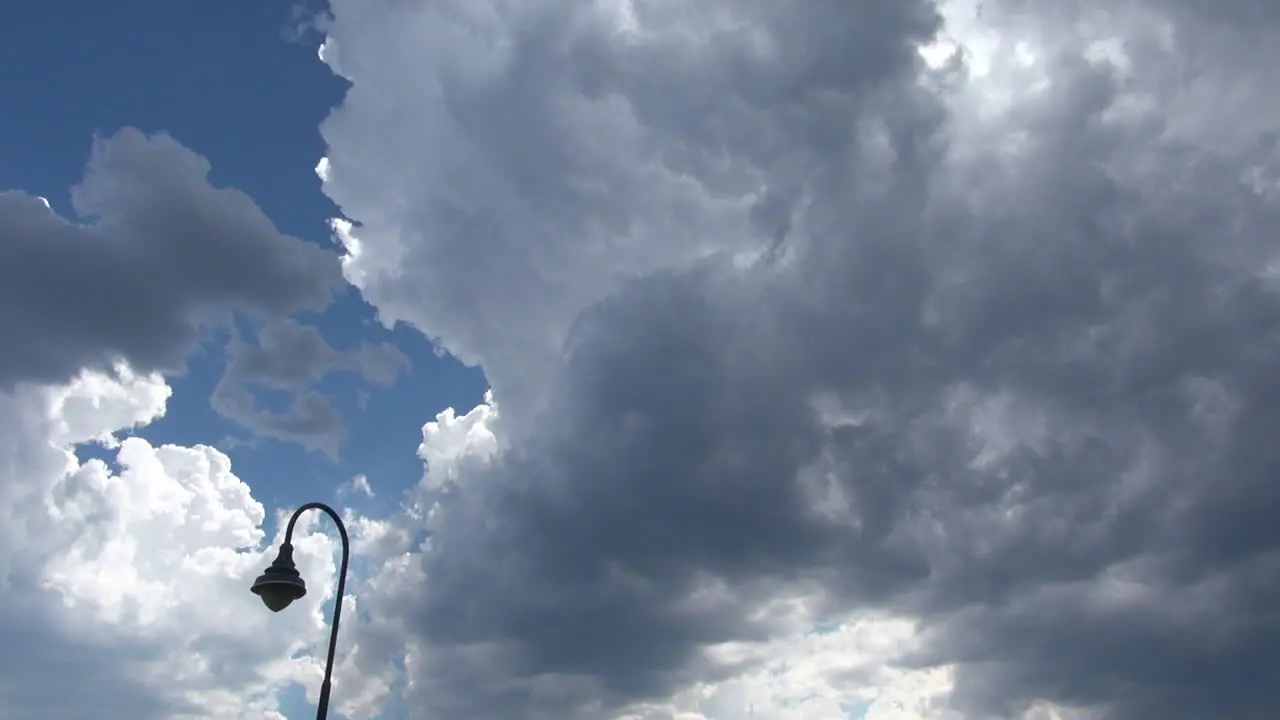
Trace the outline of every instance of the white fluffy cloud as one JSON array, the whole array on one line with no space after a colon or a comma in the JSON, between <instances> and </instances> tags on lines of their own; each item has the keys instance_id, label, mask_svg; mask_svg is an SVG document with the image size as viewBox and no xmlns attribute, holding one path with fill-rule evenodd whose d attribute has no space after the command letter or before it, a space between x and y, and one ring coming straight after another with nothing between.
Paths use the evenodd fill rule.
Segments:
<instances>
[{"instance_id":1,"label":"white fluffy cloud","mask_svg":"<svg viewBox=\"0 0 1280 720\"><path fill-rule=\"evenodd\" d=\"M1277 398L1272 364L1280 350L1279 221L1280 112L1267 75L1280 49L1276 12L1260 2L1141 1L831 2L446 2L378 5L336 0L322 57L353 86L325 126L324 188L346 215L334 228L347 249L343 270L388 321L407 321L487 373L502 420L491 439L448 415L427 429L425 511L400 518L404 533L363 602L405 662L413 717L455 717L821 717L868 707L872 717L1269 718L1278 699L1267 679L1277 633L1269 618L1280 583L1280 538L1274 530ZM857 638L812 632L863 617L910 630L903 646L862 651ZM803 624L771 609L795 596L809 598ZM457 463L462 437L483 438L473 462Z\"/></svg>"},{"instance_id":2,"label":"white fluffy cloud","mask_svg":"<svg viewBox=\"0 0 1280 720\"><path fill-rule=\"evenodd\" d=\"M427 423L423 428L423 441L418 448L418 454L425 464L425 472L420 486L428 490L439 490L457 483L472 463L489 461L499 450L498 435L501 431L499 410L491 391L485 394L484 402L460 417L452 407L437 414L435 421Z\"/></svg>"},{"instance_id":3,"label":"white fluffy cloud","mask_svg":"<svg viewBox=\"0 0 1280 720\"><path fill-rule=\"evenodd\" d=\"M0 655L5 680L0 689L11 717L100 718L104 707L120 717L275 717L275 693L292 681L318 685L317 664L310 654L324 633L319 604L332 593L335 569L329 539L302 526L296 541L300 571L312 581L309 595L288 613L271 616L246 589L275 554L263 534L264 508L231 471L229 458L211 447L154 446L136 436L114 441L114 434L143 425L163 414L170 389L159 375L138 375L121 366L112 374L85 372L66 386L22 386L0 396L6 446L0 452L0 510L5 520L0 532L6 552L0 577L4 610L0 631L32 651ZM73 452L76 444L103 440L113 446L118 473L99 460L79 461Z\"/></svg>"}]
</instances>

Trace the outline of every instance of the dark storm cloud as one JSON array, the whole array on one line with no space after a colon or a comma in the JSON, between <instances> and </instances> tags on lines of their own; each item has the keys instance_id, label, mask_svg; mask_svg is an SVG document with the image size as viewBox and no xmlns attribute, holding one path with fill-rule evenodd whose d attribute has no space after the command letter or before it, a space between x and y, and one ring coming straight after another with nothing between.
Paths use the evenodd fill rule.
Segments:
<instances>
[{"instance_id":1,"label":"dark storm cloud","mask_svg":"<svg viewBox=\"0 0 1280 720\"><path fill-rule=\"evenodd\" d=\"M991 112L1008 77L992 75L982 97L942 70L925 74L913 48L935 29L929 5L905 2L709 3L701 7L727 30L688 40L702 15L662 18L655 4L635 3L650 34L621 39L553 10L513 19L511 61L447 95L455 125L431 125L442 152L465 141L493 149L497 124L521 117L523 133L477 161L538 209L523 226L504 195L476 197L462 226L443 195L417 196L413 220L477 234L422 231L394 276L369 279L366 292L491 369L496 392L547 398L502 412L520 434L495 466L469 470L432 517L417 606L398 596L397 607L430 645L415 697L424 715L456 717L598 717L618 706L732 672L704 652L718 642L767 638L781 629L758 609L796 587L820 591L830 615L870 606L920 616L930 643L903 664L958 664L954 705L969 717L1017 713L1039 699L1096 710L1113 719L1270 718L1280 701L1276 684L1280 589L1280 444L1280 289L1276 284L1280 191L1274 185L1280 110L1266 95L1266 46L1229 42L1246 5L1169 1L1113 7L1099 1L1055 5L1053 18L1025 2L986 3L984 22L1031 37L1049 85L1014 84L1013 112ZM725 240L699 261L655 245L671 262L642 268L582 312L540 292L544 260L572 279L605 267L609 233L645 232L642 210L687 208L584 160L593 139L575 132L581 99L619 98L649 160L715 196L758 189L752 241ZM564 348L532 392L510 360L529 345L492 329L545 316L559 318ZM535 219L564 230L564 237L494 249ZM388 207L352 193L338 197L355 220L373 222ZM1105 35L1124 38L1130 70L1096 60ZM527 263L530 275L508 283L480 283L509 264ZM584 176L627 191L591 201ZM358 75L343 127L366 102ZM355 53L337 9L337 52ZM703 242L695 221L670 246ZM358 171L366 180L377 166L364 146Z\"/></svg>"},{"instance_id":2,"label":"dark storm cloud","mask_svg":"<svg viewBox=\"0 0 1280 720\"><path fill-rule=\"evenodd\" d=\"M280 233L251 200L236 190L211 187L208 182L209 163L164 134L149 136L130 128L96 142L82 182L72 190L72 204L81 221L59 218L38 199L15 191L0 195L0 337L5 338L0 360L0 388L24 381L57 383L88 367L103 368L123 359L139 370L170 369L180 365L204 321L220 320L231 310L269 318L326 306L341 276L333 253Z\"/></svg>"}]
</instances>

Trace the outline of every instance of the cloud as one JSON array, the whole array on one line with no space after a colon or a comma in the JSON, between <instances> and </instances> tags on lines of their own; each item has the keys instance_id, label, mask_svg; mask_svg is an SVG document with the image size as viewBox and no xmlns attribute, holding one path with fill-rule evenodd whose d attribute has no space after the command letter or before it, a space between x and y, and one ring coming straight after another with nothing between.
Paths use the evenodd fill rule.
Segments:
<instances>
[{"instance_id":1,"label":"cloud","mask_svg":"<svg viewBox=\"0 0 1280 720\"><path fill-rule=\"evenodd\" d=\"M82 182L72 190L72 204L82 221L59 218L43 200L16 191L0 194L0 252L5 253L0 276L0 329L11 344L0 363L0 388L25 382L54 383L69 381L82 368L108 370L120 361L140 372L178 370L194 344L238 313L260 329L257 347L235 339L228 348L232 359L212 399L214 409L259 434L293 441L335 457L345 429L329 398L311 387L331 371L351 370L380 385L393 384L408 360L392 346L367 344L349 352L334 351L317 331L287 318L296 311L324 309L342 281L335 254L279 232L250 199L236 190L212 187L208 182L209 162L162 133L151 136L126 128L111 137L97 138ZM260 408L253 386L288 390L289 404L282 410Z\"/></svg>"},{"instance_id":2,"label":"cloud","mask_svg":"<svg viewBox=\"0 0 1280 720\"><path fill-rule=\"evenodd\" d=\"M425 472L420 485L425 490L439 490L456 485L469 469L487 461L499 452L498 435L501 431L500 419L501 415L492 392L486 392L483 403L459 417L453 408L448 408L437 414L436 419L423 427L423 440L417 451L425 466Z\"/></svg>"},{"instance_id":3,"label":"cloud","mask_svg":"<svg viewBox=\"0 0 1280 720\"><path fill-rule=\"evenodd\" d=\"M392 385L409 365L409 359L393 345L364 343L358 349L344 352L333 349L316 327L306 326L290 319L280 319L266 325L258 331L258 345L247 344L237 334L229 344L230 359L226 375L238 380L254 382L276 389L298 389L311 386L330 373L340 371L356 372L371 382L380 385Z\"/></svg>"},{"instance_id":4,"label":"cloud","mask_svg":"<svg viewBox=\"0 0 1280 720\"><path fill-rule=\"evenodd\" d=\"M373 498L375 495L367 476L363 474L357 474L340 489L340 493L352 493L361 495L367 498Z\"/></svg>"},{"instance_id":5,"label":"cloud","mask_svg":"<svg viewBox=\"0 0 1280 720\"><path fill-rule=\"evenodd\" d=\"M392 386L410 365L408 357L392 345L363 343L358 349L339 351L332 347L317 328L303 325L292 319L282 318L267 323L257 331L258 345L248 343L234 330L226 349L229 360L211 399L213 408L222 415L243 425L258 435L294 442L336 458L346 433L345 424L329 397L311 388L334 372L354 372L370 383L382 386ZM290 406L282 412L260 407L254 388L284 392L291 400Z\"/></svg>"},{"instance_id":6,"label":"cloud","mask_svg":"<svg viewBox=\"0 0 1280 720\"><path fill-rule=\"evenodd\" d=\"M289 614L272 618L245 589L270 560L263 507L233 473L226 455L208 446L154 445L130 434L162 416L172 391L161 373L179 369L193 345L238 319L257 326L280 327L293 312L324 309L341 282L336 254L280 233L248 197L207 184L208 162L168 137L127 129L96 142L82 182L71 191L77 221L57 217L45 201L17 192L0 193L0 329L6 344L0 359L0 576L0 638L9 652L0 653L0 703L12 718L99 718L104 713L133 718L280 718L276 696L285 686L300 682L314 692L320 680L312 646L324 640L320 604L333 593L334 564L329 540L302 524L296 537L300 570L314 582L306 599ZM328 403L307 387L315 367L284 369L266 352L243 376L286 381L307 413L319 418ZM363 348L337 360L379 382L393 381L401 366L382 348ZM101 446L89 454L112 459L86 459L76 452L89 442Z\"/></svg>"},{"instance_id":7,"label":"cloud","mask_svg":"<svg viewBox=\"0 0 1280 720\"><path fill-rule=\"evenodd\" d=\"M312 646L324 636L319 605L333 593L333 579L312 581L309 594L292 612L272 617L246 589L271 558L262 527L265 511L231 470L229 458L211 447L154 446L137 436L115 441L113 433L145 425L162 414L171 390L158 374L139 375L120 365L111 375L87 370L69 384L21 388L0 393L0 469L0 543L7 549L0 564L0 634L10 652L0 654L0 698L11 718L99 718L103 712L129 718L279 718L275 693L290 683L319 684ZM331 543L306 523L295 538L300 571L309 579L334 577ZM115 450L116 473L100 460L79 461L73 452L76 444L105 439Z\"/></svg>"},{"instance_id":8,"label":"cloud","mask_svg":"<svg viewBox=\"0 0 1280 720\"><path fill-rule=\"evenodd\" d=\"M1009 0L934 6L925 2L443 3L411 8L336 1L322 58L354 84L325 125L324 187L348 219L335 222L347 275L387 322L410 322L461 359L484 366L502 428L438 477L429 461L421 512L405 512L404 526L430 536L395 557L364 599L374 627L398 629L417 717L742 717L754 706L678 704L760 675L769 657L725 648L774 648L818 627L874 612L912 628L913 641L878 657L883 672L938 673L877 717L1269 718L1280 539L1274 522L1280 304L1280 110L1264 70L1275 65L1280 30L1261 4L1080 0L1051 7ZM822 711L777 705L777 717L809 717L891 693L874 673L847 683L822 682L834 704ZM770 610L790 597L805 623Z\"/></svg>"},{"instance_id":9,"label":"cloud","mask_svg":"<svg viewBox=\"0 0 1280 720\"><path fill-rule=\"evenodd\" d=\"M312 3L302 2L296 2L290 8L289 16L281 29L281 35L283 39L291 43L300 44L310 44L312 40L321 41L331 19L327 12L310 7Z\"/></svg>"},{"instance_id":10,"label":"cloud","mask_svg":"<svg viewBox=\"0 0 1280 720\"><path fill-rule=\"evenodd\" d=\"M205 323L222 320L232 311L266 319L282 317L303 309L323 309L341 280L333 253L280 233L249 198L236 190L212 187L208 182L209 163L165 134L149 135L127 128L112 136L96 139L82 182L72 189L71 198L78 220L60 218L40 199L18 192L0 193L0 333L7 341L0 363L0 389L22 381L64 383L85 368L108 369L121 360L140 372L177 369Z\"/></svg>"}]
</instances>

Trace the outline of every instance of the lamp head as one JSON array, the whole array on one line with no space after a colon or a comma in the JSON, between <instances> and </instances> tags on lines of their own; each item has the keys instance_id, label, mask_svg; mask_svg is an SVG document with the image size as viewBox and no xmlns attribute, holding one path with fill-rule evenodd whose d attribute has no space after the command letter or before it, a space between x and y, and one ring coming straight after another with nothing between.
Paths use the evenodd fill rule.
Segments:
<instances>
[{"instance_id":1,"label":"lamp head","mask_svg":"<svg viewBox=\"0 0 1280 720\"><path fill-rule=\"evenodd\" d=\"M293 558L293 549L291 544L286 542L281 547L277 558L253 583L250 591L260 597L267 608L273 612L279 612L296 600L305 596L306 590L305 583L296 568Z\"/></svg>"}]
</instances>

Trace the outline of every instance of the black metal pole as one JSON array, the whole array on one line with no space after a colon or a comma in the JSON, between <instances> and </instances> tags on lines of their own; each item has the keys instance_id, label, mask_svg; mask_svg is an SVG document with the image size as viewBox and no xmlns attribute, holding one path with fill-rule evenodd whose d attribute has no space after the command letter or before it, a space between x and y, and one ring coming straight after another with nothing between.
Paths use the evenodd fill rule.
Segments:
<instances>
[{"instance_id":1,"label":"black metal pole","mask_svg":"<svg viewBox=\"0 0 1280 720\"><path fill-rule=\"evenodd\" d=\"M331 678L333 667L349 557L349 540L347 531L338 513L326 504L314 502L305 504L298 508L288 522L284 543L291 544L295 524L301 514L310 509L321 510L331 518L337 526L342 542L342 556L338 582L334 605L326 664L317 707L317 720L326 720L331 688Z\"/></svg>"}]
</instances>

